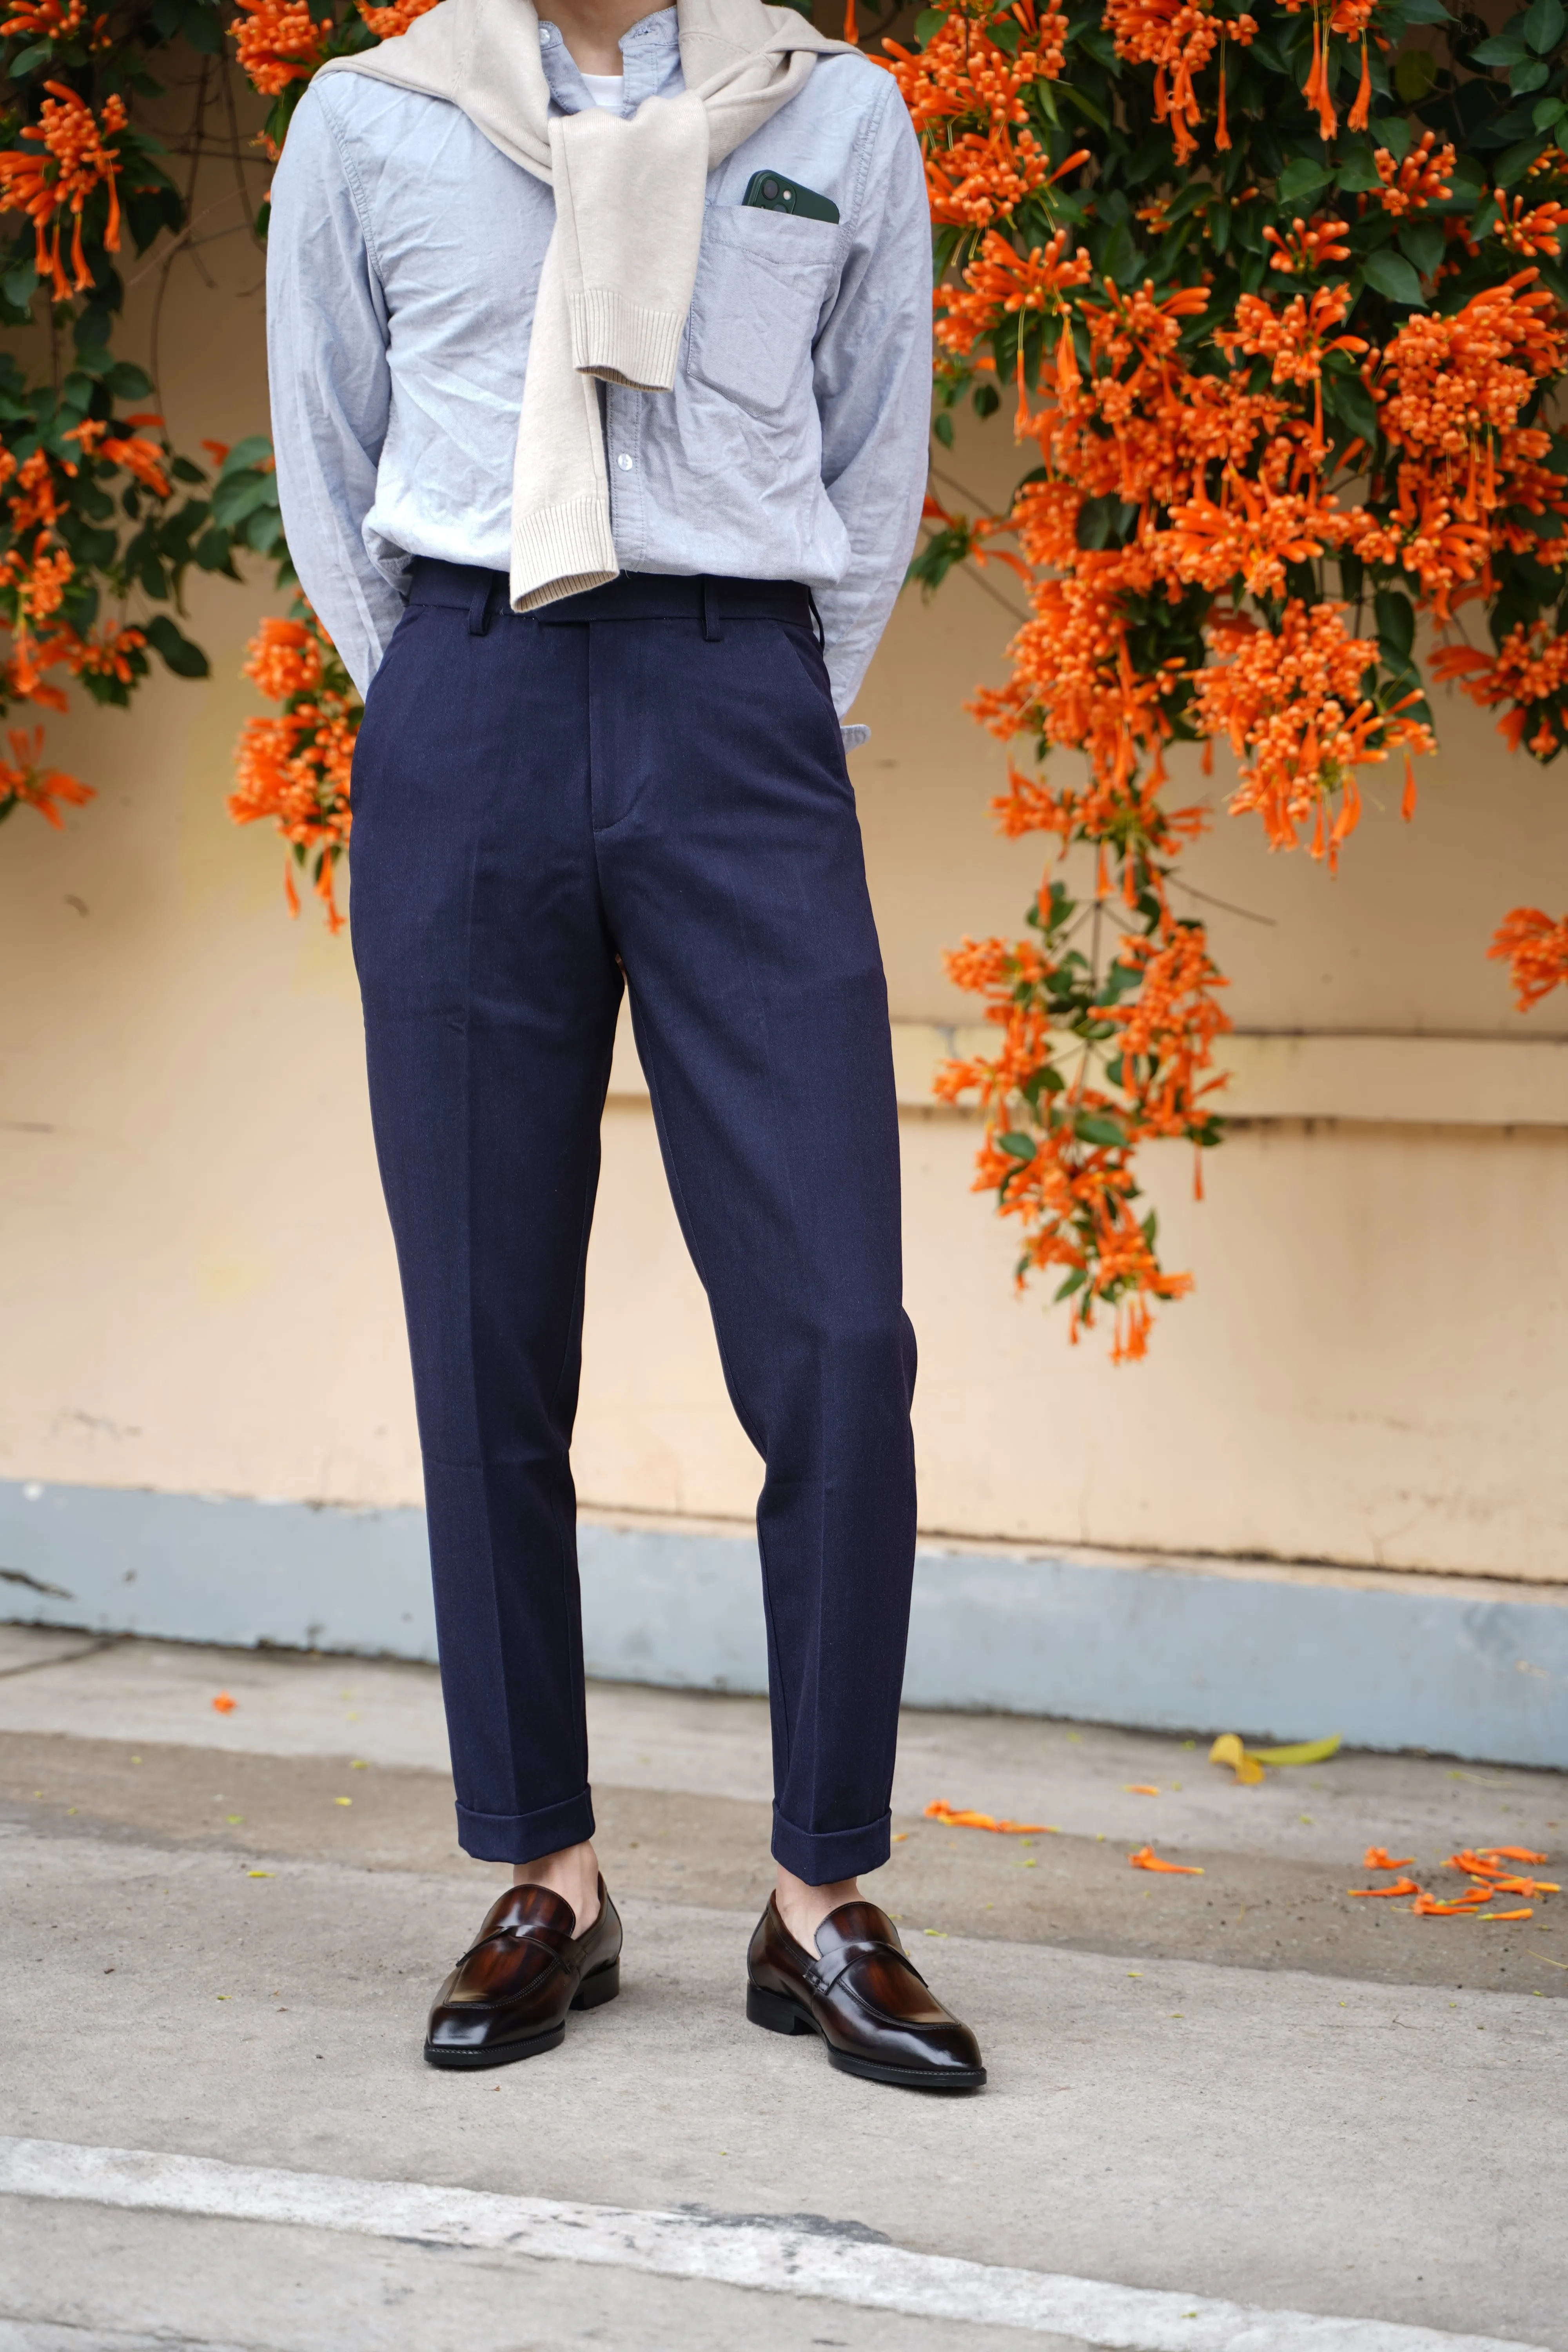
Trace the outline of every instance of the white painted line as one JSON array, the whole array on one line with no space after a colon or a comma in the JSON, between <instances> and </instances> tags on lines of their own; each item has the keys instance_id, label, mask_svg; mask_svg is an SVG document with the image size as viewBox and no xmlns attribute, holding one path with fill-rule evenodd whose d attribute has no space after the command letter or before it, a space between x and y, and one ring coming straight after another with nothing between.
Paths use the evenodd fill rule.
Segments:
<instances>
[{"instance_id":1,"label":"white painted line","mask_svg":"<svg viewBox=\"0 0 1568 2352\"><path fill-rule=\"evenodd\" d=\"M797 2216L777 2218L618 2209L386 2180L364 2180L160 2153L0 2137L0 2193L321 2229L388 2239L616 2267L928 2317L1074 2337L1118 2352L1537 2352L1497 2339L1370 2320L1317 2316L913 2252L854 2229Z\"/></svg>"}]
</instances>

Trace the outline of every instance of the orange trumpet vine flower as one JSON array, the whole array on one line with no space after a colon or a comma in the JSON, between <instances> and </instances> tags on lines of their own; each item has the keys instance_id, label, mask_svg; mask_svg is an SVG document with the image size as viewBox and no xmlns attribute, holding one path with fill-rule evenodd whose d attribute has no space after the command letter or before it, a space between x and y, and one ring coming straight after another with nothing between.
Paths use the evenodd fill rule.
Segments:
<instances>
[{"instance_id":1,"label":"orange trumpet vine flower","mask_svg":"<svg viewBox=\"0 0 1568 2352\"><path fill-rule=\"evenodd\" d=\"M1146 1871L1166 1874L1205 1874L1201 1866L1177 1864L1156 1856L1150 1845L1146 1844L1127 1857L1131 1867Z\"/></svg>"},{"instance_id":2,"label":"orange trumpet vine flower","mask_svg":"<svg viewBox=\"0 0 1568 2352\"><path fill-rule=\"evenodd\" d=\"M1025 1823L991 1816L984 1812L952 1807L942 1801L934 1801L924 1809L925 1817L942 1822L950 1826L962 1826L1001 1834L1039 1834L1057 1833L1052 1825Z\"/></svg>"}]
</instances>

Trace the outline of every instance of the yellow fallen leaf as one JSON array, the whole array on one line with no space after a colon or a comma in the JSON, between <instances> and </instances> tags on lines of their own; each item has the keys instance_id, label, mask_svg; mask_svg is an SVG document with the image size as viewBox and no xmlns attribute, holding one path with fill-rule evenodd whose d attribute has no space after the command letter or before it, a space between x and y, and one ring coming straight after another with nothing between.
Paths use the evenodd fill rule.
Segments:
<instances>
[{"instance_id":1,"label":"yellow fallen leaf","mask_svg":"<svg viewBox=\"0 0 1568 2352\"><path fill-rule=\"evenodd\" d=\"M337 1796L333 1801L336 1805L345 1807L352 1805L353 1800L346 1796Z\"/></svg>"},{"instance_id":2,"label":"yellow fallen leaf","mask_svg":"<svg viewBox=\"0 0 1568 2352\"><path fill-rule=\"evenodd\" d=\"M1321 1740L1272 1748L1261 1748L1249 1751L1258 1762L1269 1767L1287 1768L1306 1766L1327 1760L1339 1751L1342 1744L1341 1735L1334 1735Z\"/></svg>"},{"instance_id":3,"label":"yellow fallen leaf","mask_svg":"<svg viewBox=\"0 0 1568 2352\"><path fill-rule=\"evenodd\" d=\"M1231 1766L1238 1782L1254 1786L1265 1778L1265 1768L1283 1768L1307 1766L1325 1761L1337 1752L1342 1743L1339 1734L1322 1740L1271 1748L1248 1749L1237 1734L1219 1735L1209 1750L1209 1761Z\"/></svg>"},{"instance_id":4,"label":"yellow fallen leaf","mask_svg":"<svg viewBox=\"0 0 1568 2352\"><path fill-rule=\"evenodd\" d=\"M1249 1785L1260 1782L1265 1777L1263 1767L1248 1755L1237 1735L1226 1733L1215 1739L1209 1752L1209 1760L1213 1763L1232 1766L1237 1782Z\"/></svg>"},{"instance_id":5,"label":"yellow fallen leaf","mask_svg":"<svg viewBox=\"0 0 1568 2352\"><path fill-rule=\"evenodd\" d=\"M254 1869L247 1872L247 1877L254 1879L265 1879L269 1878L274 1874L268 1871Z\"/></svg>"}]
</instances>

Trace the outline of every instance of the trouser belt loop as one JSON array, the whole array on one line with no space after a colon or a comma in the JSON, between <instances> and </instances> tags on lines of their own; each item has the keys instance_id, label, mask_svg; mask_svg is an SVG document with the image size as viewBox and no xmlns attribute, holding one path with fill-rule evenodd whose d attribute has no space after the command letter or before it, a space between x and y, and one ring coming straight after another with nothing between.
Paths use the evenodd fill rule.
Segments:
<instances>
[{"instance_id":1,"label":"trouser belt loop","mask_svg":"<svg viewBox=\"0 0 1568 2352\"><path fill-rule=\"evenodd\" d=\"M808 588L806 592L810 614L819 650L825 654L826 641L825 630L814 593Z\"/></svg>"},{"instance_id":2,"label":"trouser belt loop","mask_svg":"<svg viewBox=\"0 0 1568 2352\"><path fill-rule=\"evenodd\" d=\"M475 591L468 607L468 633L472 635L485 635L489 631L492 582L487 576Z\"/></svg>"},{"instance_id":3,"label":"trouser belt loop","mask_svg":"<svg viewBox=\"0 0 1568 2352\"><path fill-rule=\"evenodd\" d=\"M705 576L701 583L702 624L704 638L710 642L721 641L723 635L720 610L717 582Z\"/></svg>"}]
</instances>

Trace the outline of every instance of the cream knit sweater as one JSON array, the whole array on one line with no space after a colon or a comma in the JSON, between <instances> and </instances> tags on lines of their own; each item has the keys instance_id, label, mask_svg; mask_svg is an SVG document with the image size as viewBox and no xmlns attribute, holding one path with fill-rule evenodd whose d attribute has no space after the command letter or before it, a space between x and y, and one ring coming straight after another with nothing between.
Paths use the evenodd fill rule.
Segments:
<instances>
[{"instance_id":1,"label":"cream knit sweater","mask_svg":"<svg viewBox=\"0 0 1568 2352\"><path fill-rule=\"evenodd\" d=\"M510 600L523 612L615 579L619 570L611 530L608 485L595 378L646 391L669 391L695 282L708 173L803 88L819 55L847 48L819 34L795 9L752 0L677 0L684 93L646 101L630 121L598 109L552 118L532 0L443 0L400 36L363 55L331 60L321 70L361 73L455 103L496 148L555 191L556 218L539 287L513 463Z\"/></svg>"}]
</instances>

